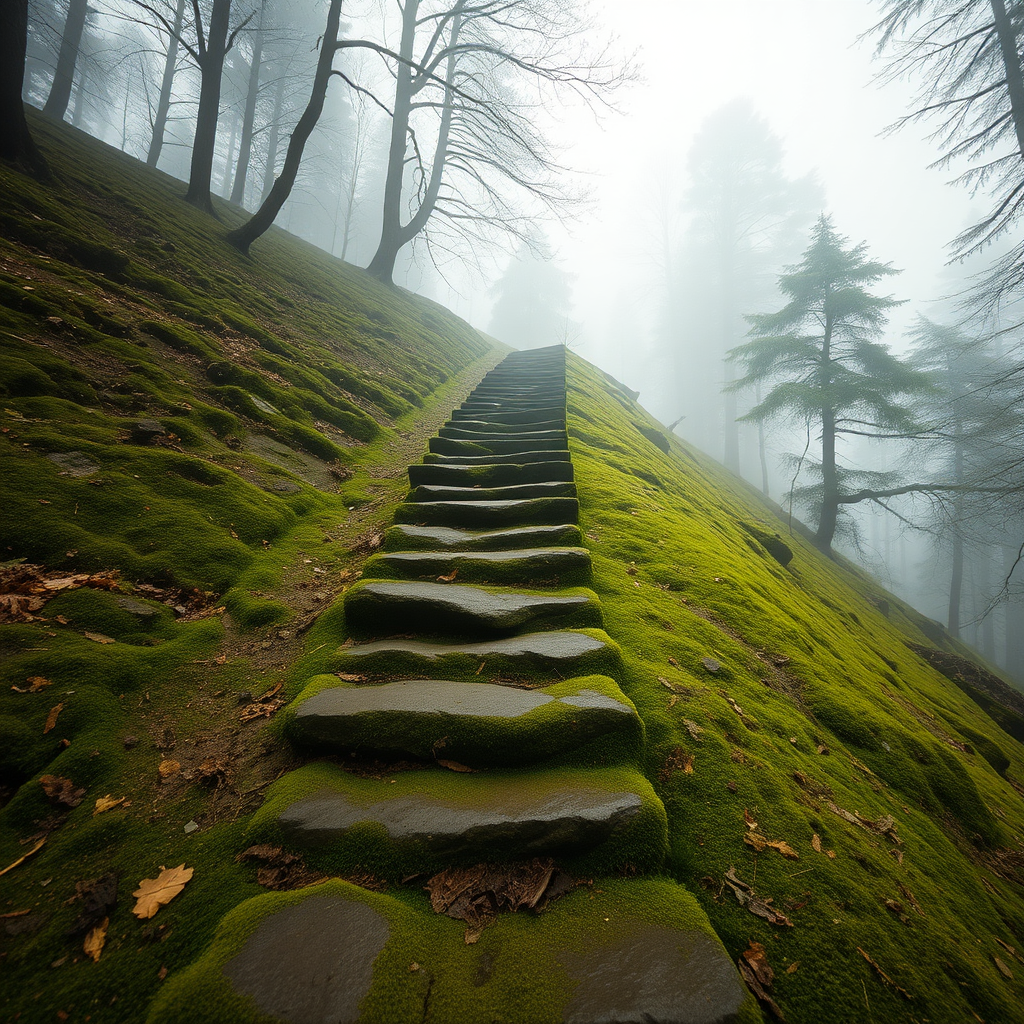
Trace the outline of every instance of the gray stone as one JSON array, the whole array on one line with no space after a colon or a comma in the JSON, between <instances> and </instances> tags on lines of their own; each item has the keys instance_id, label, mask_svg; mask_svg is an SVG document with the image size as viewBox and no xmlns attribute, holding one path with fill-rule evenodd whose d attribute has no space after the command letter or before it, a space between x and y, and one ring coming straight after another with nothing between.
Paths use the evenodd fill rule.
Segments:
<instances>
[{"instance_id":1,"label":"gray stone","mask_svg":"<svg viewBox=\"0 0 1024 1024\"><path fill-rule=\"evenodd\" d=\"M354 645L337 650L339 666L350 672L356 667L371 674L381 672L391 675L431 674L435 665L446 674L473 676L483 660L489 676L504 671L516 673L555 672L562 676L596 673L613 674L619 658L617 649L607 640L581 633L565 631L551 631L465 644L433 643L415 640L386 640Z\"/></svg>"},{"instance_id":2,"label":"gray stone","mask_svg":"<svg viewBox=\"0 0 1024 1024\"><path fill-rule=\"evenodd\" d=\"M466 455L465 453L452 455L448 454L428 452L423 459L424 465L460 465L477 466L520 465L539 462L562 462L571 465L570 454L566 449L546 451L536 451L502 454L487 453Z\"/></svg>"},{"instance_id":3,"label":"gray stone","mask_svg":"<svg viewBox=\"0 0 1024 1024\"><path fill-rule=\"evenodd\" d=\"M448 856L492 858L499 849L503 857L565 852L596 846L623 828L641 812L642 799L635 791L612 792L588 787L566 788L562 779L546 784L540 777L520 787L474 785L462 801L444 800L426 793L404 794L363 806L342 792L326 788L286 807L279 815L279 824L291 840L304 847L335 843L354 825L372 823L383 827L391 843L400 846L422 846L436 854ZM452 788L460 788L458 781L451 781Z\"/></svg>"},{"instance_id":4,"label":"gray stone","mask_svg":"<svg viewBox=\"0 0 1024 1024\"><path fill-rule=\"evenodd\" d=\"M256 395L249 393L249 397L258 410L266 414L281 415L280 411L270 403Z\"/></svg>"},{"instance_id":5,"label":"gray stone","mask_svg":"<svg viewBox=\"0 0 1024 1024\"><path fill-rule=\"evenodd\" d=\"M431 579L456 573L460 582L492 582L529 584L554 581L562 585L585 584L591 575L591 560L589 551L580 547L564 547L459 552L447 551L419 551L387 553L374 556L364 565L363 575L365 579L382 578Z\"/></svg>"},{"instance_id":6,"label":"gray stone","mask_svg":"<svg viewBox=\"0 0 1024 1024\"><path fill-rule=\"evenodd\" d=\"M307 699L301 699L288 727L289 738L297 744L337 753L367 751L428 759L437 755L474 767L523 764L537 761L570 750L600 735L623 732L639 742L641 729L638 717L627 702L588 688L558 698L539 690L526 690L489 683L442 680L408 680L380 685L339 686L319 691ZM500 742L500 725L515 722L514 738ZM488 728L481 730L480 718L493 719Z\"/></svg>"},{"instance_id":7,"label":"gray stone","mask_svg":"<svg viewBox=\"0 0 1024 1024\"><path fill-rule=\"evenodd\" d=\"M530 548L541 545L579 545L582 538L579 528L574 524L517 527L512 529L476 532L441 526L431 527L399 524L390 528L385 535L385 547L388 551L407 549L438 549L494 552L507 549Z\"/></svg>"},{"instance_id":8,"label":"gray stone","mask_svg":"<svg viewBox=\"0 0 1024 1024\"><path fill-rule=\"evenodd\" d=\"M566 446L565 438L510 440L506 439L484 440L466 440L437 436L429 438L428 447L431 452L454 455L521 454L530 451L547 451L564 450Z\"/></svg>"},{"instance_id":9,"label":"gray stone","mask_svg":"<svg viewBox=\"0 0 1024 1024\"><path fill-rule=\"evenodd\" d=\"M272 482L270 486L271 490L278 493L298 493L301 489L299 485L293 481L282 477L277 477Z\"/></svg>"},{"instance_id":10,"label":"gray stone","mask_svg":"<svg viewBox=\"0 0 1024 1024\"><path fill-rule=\"evenodd\" d=\"M115 595L114 602L117 606L135 616L142 619L151 619L160 614L160 609L125 595Z\"/></svg>"},{"instance_id":11,"label":"gray stone","mask_svg":"<svg viewBox=\"0 0 1024 1024\"><path fill-rule=\"evenodd\" d=\"M491 528L525 525L558 525L577 522L579 502L576 498L534 498L511 500L481 501L406 502L396 507L395 522L410 523L423 526L449 526L457 528Z\"/></svg>"},{"instance_id":12,"label":"gray stone","mask_svg":"<svg viewBox=\"0 0 1024 1024\"><path fill-rule=\"evenodd\" d=\"M353 636L382 636L409 633L468 633L479 636L508 633L525 627L552 626L599 627L602 621L599 603L596 594L562 595L533 595L512 590L494 591L471 586L415 581L372 581L358 584L347 592L345 600L346 625Z\"/></svg>"},{"instance_id":13,"label":"gray stone","mask_svg":"<svg viewBox=\"0 0 1024 1024\"><path fill-rule=\"evenodd\" d=\"M547 419L559 419L564 423L566 409L563 403L531 411L495 411L487 415L488 421L513 424L541 422ZM457 409L452 411L452 422L466 419L472 419L478 414L471 410Z\"/></svg>"},{"instance_id":14,"label":"gray stone","mask_svg":"<svg viewBox=\"0 0 1024 1024\"><path fill-rule=\"evenodd\" d=\"M475 465L463 464L419 464L408 467L410 483L413 487L424 485L439 485L465 487L486 487L509 486L540 482L572 482L574 478L572 462L554 461L522 464Z\"/></svg>"},{"instance_id":15,"label":"gray stone","mask_svg":"<svg viewBox=\"0 0 1024 1024\"><path fill-rule=\"evenodd\" d=\"M567 952L560 957L571 978L578 983L564 1013L564 1024L728 1024L735 1021L747 994L736 969L723 948L704 932L681 930L638 922L632 926L616 921L617 939L591 950Z\"/></svg>"},{"instance_id":16,"label":"gray stone","mask_svg":"<svg viewBox=\"0 0 1024 1024\"><path fill-rule=\"evenodd\" d=\"M57 452L48 454L46 458L59 467L62 475L73 477L84 477L92 475L100 470L100 466L82 452Z\"/></svg>"},{"instance_id":17,"label":"gray stone","mask_svg":"<svg viewBox=\"0 0 1024 1024\"><path fill-rule=\"evenodd\" d=\"M131 428L131 440L139 444L147 444L167 436L168 432L159 421L152 419L142 419L133 424Z\"/></svg>"},{"instance_id":18,"label":"gray stone","mask_svg":"<svg viewBox=\"0 0 1024 1024\"><path fill-rule=\"evenodd\" d=\"M360 1004L371 987L373 965L389 938L391 928L386 918L361 902L333 896L313 896L263 919L238 954L222 968L236 992L251 997L261 1012L292 1024L356 1024L360 1019Z\"/></svg>"},{"instance_id":19,"label":"gray stone","mask_svg":"<svg viewBox=\"0 0 1024 1024\"><path fill-rule=\"evenodd\" d=\"M508 423L488 418L473 419L461 418L448 421L442 429L446 429L503 435L556 431L564 435L566 430L565 414L546 420L538 420L527 423L518 422ZM461 436L456 433L446 436Z\"/></svg>"},{"instance_id":20,"label":"gray stone","mask_svg":"<svg viewBox=\"0 0 1024 1024\"><path fill-rule=\"evenodd\" d=\"M416 486L410 493L407 500L415 502L446 501L491 501L543 497L576 497L576 486L574 482L553 481L518 484L487 488L481 487L451 486L432 484Z\"/></svg>"},{"instance_id":21,"label":"gray stone","mask_svg":"<svg viewBox=\"0 0 1024 1024\"><path fill-rule=\"evenodd\" d=\"M555 429L517 429L513 431L497 431L472 427L441 427L438 433L440 437L475 441L548 441L557 440L561 448L566 447L567 435L563 425Z\"/></svg>"}]
</instances>

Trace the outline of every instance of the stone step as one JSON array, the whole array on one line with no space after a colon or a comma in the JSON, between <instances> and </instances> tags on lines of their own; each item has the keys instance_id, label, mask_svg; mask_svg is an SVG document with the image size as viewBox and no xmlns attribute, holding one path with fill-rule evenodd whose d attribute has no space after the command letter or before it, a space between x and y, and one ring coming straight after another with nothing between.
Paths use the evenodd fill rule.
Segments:
<instances>
[{"instance_id":1,"label":"stone step","mask_svg":"<svg viewBox=\"0 0 1024 1024\"><path fill-rule=\"evenodd\" d=\"M423 465L439 465L444 464L466 466L524 465L528 463L543 462L560 462L571 464L571 457L567 449L547 451L532 451L504 454L486 454L456 455L429 452L424 455Z\"/></svg>"},{"instance_id":2,"label":"stone step","mask_svg":"<svg viewBox=\"0 0 1024 1024\"><path fill-rule=\"evenodd\" d=\"M495 410L489 413L480 413L470 409L452 409L451 422L472 419L478 415L486 415L489 422L499 422L513 424L530 424L548 419L559 420L564 423L566 411L564 405L556 406L530 411L503 411Z\"/></svg>"},{"instance_id":3,"label":"stone step","mask_svg":"<svg viewBox=\"0 0 1024 1024\"><path fill-rule=\"evenodd\" d=\"M515 440L499 439L475 441L436 436L429 438L428 449L432 453L462 456L497 454L521 454L533 451L559 451L567 449L565 436L555 439L535 439Z\"/></svg>"},{"instance_id":4,"label":"stone step","mask_svg":"<svg viewBox=\"0 0 1024 1024\"><path fill-rule=\"evenodd\" d=\"M472 643L442 643L418 640L382 640L340 647L331 660L329 670L361 674L376 678L413 678L420 677L514 681L597 674L616 676L621 665L618 646L601 630L530 633Z\"/></svg>"},{"instance_id":5,"label":"stone step","mask_svg":"<svg viewBox=\"0 0 1024 1024\"><path fill-rule=\"evenodd\" d=\"M394 552L374 555L364 564L363 575L364 579L425 579L432 580L455 573L460 583L499 583L504 585L543 586L574 586L589 583L591 575L591 560L589 551L580 547L552 547L511 550L489 550L458 552L439 550Z\"/></svg>"},{"instance_id":6,"label":"stone step","mask_svg":"<svg viewBox=\"0 0 1024 1024\"><path fill-rule=\"evenodd\" d=\"M478 398L470 397L460 405L460 410L472 416L479 415L487 415L493 413L518 413L532 416L550 409L551 403L547 402L512 400L500 400L492 398Z\"/></svg>"},{"instance_id":7,"label":"stone step","mask_svg":"<svg viewBox=\"0 0 1024 1024\"><path fill-rule=\"evenodd\" d=\"M615 870L634 852L650 866L661 861L665 850L666 814L647 779L634 768L524 769L475 773L456 772L440 768L391 773L385 779L360 777L321 761L298 768L273 784L247 830L247 842L271 841L305 853L308 863L380 865L381 874L406 874L495 859L505 860L549 855L565 858L582 855L596 870Z\"/></svg>"},{"instance_id":8,"label":"stone step","mask_svg":"<svg viewBox=\"0 0 1024 1024\"><path fill-rule=\"evenodd\" d=\"M619 753L634 758L639 754L644 730L635 710L613 680L599 676L572 679L543 689L530 690L488 683L441 680L407 680L379 685L340 684L336 676L315 676L283 714L286 735L296 746L318 754L449 759L475 769L536 763L581 746L599 737L620 739Z\"/></svg>"},{"instance_id":9,"label":"stone step","mask_svg":"<svg viewBox=\"0 0 1024 1024\"><path fill-rule=\"evenodd\" d=\"M384 548L387 552L408 550L425 551L433 554L445 551L489 551L527 549L547 545L579 546L582 541L581 532L576 524L561 524L538 526L524 526L498 530L472 531L445 527L396 524L385 532Z\"/></svg>"},{"instance_id":10,"label":"stone step","mask_svg":"<svg viewBox=\"0 0 1024 1024\"><path fill-rule=\"evenodd\" d=\"M528 388L498 387L487 387L481 386L472 393L469 400L480 401L490 401L514 405L527 403L536 404L540 403L549 404L556 404L564 399L564 389L560 387Z\"/></svg>"},{"instance_id":11,"label":"stone step","mask_svg":"<svg viewBox=\"0 0 1024 1024\"><path fill-rule=\"evenodd\" d=\"M569 497L551 498L544 497L514 500L478 501L405 502L396 507L395 522L429 526L451 526L456 528L487 529L525 525L557 525L578 521L578 499Z\"/></svg>"},{"instance_id":12,"label":"stone step","mask_svg":"<svg viewBox=\"0 0 1024 1024\"><path fill-rule=\"evenodd\" d=\"M527 435L532 436L540 432L556 431L565 436L566 431L565 416L529 423L506 423L499 421L492 422L486 419L455 419L447 421L441 429L448 431L467 431L476 434L511 435ZM441 436L461 436L453 433Z\"/></svg>"},{"instance_id":13,"label":"stone step","mask_svg":"<svg viewBox=\"0 0 1024 1024\"><path fill-rule=\"evenodd\" d=\"M528 441L557 441L559 449L564 449L567 444L567 433L564 426L557 429L498 431L464 429L457 427L441 427L438 432L438 437L481 442L509 442L524 443Z\"/></svg>"},{"instance_id":14,"label":"stone step","mask_svg":"<svg viewBox=\"0 0 1024 1024\"><path fill-rule=\"evenodd\" d=\"M602 615L597 595L590 591L560 594L532 594L521 591L433 582L372 580L358 583L347 591L344 602L346 627L349 635L358 638L397 636L414 632L421 636L504 636L527 629L534 630L601 627Z\"/></svg>"},{"instance_id":15,"label":"stone step","mask_svg":"<svg viewBox=\"0 0 1024 1024\"><path fill-rule=\"evenodd\" d=\"M489 488L469 486L419 485L410 491L406 500L412 502L455 501L495 501L528 498L559 497L576 497L576 486L574 482L553 481L518 484Z\"/></svg>"},{"instance_id":16,"label":"stone step","mask_svg":"<svg viewBox=\"0 0 1024 1024\"><path fill-rule=\"evenodd\" d=\"M574 478L572 463L552 461L526 464L483 465L457 464L438 465L418 464L410 466L408 471L411 486L438 485L469 487L479 486L486 487L509 486L540 482L572 482Z\"/></svg>"}]
</instances>

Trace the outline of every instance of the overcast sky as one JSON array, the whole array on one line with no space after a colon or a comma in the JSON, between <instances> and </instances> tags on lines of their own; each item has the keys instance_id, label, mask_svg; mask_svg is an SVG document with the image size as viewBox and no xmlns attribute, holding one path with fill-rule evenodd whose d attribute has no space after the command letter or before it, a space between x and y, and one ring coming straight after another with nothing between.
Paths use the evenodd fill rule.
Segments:
<instances>
[{"instance_id":1,"label":"overcast sky","mask_svg":"<svg viewBox=\"0 0 1024 1024\"><path fill-rule=\"evenodd\" d=\"M652 219L657 165L674 165L682 178L689 145L705 118L731 99L747 96L784 142L788 172L794 177L817 171L838 229L855 241L867 241L871 255L905 270L884 286L909 303L895 316L891 340L898 348L903 325L943 290L938 278L946 258L945 244L971 220L971 206L966 190L946 184L953 172L926 169L937 153L923 126L913 126L894 136L881 137L885 127L908 110L910 85L877 86L872 80L881 65L872 59L873 43L856 41L879 17L878 5L867 0L733 0L727 5L699 0L598 0L609 28L618 34L624 51L637 50L644 78L619 97L622 116L606 116L599 127L586 115L564 123L568 163L587 172L587 189L595 198L594 206L568 233L552 232L564 266L575 275L576 316L584 325L581 354L626 377L636 350L613 351L607 336L635 318L623 312L625 305L654 301L646 285L653 270L648 256L656 250ZM460 309L486 328L486 305Z\"/></svg>"}]
</instances>

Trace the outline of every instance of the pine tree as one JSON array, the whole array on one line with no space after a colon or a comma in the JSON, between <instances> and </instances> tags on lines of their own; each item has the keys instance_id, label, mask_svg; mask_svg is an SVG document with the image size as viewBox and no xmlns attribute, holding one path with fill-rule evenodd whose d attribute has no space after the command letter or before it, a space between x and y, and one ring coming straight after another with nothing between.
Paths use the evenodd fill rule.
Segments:
<instances>
[{"instance_id":1,"label":"pine tree","mask_svg":"<svg viewBox=\"0 0 1024 1024\"><path fill-rule=\"evenodd\" d=\"M808 425L808 438L813 424L819 425L820 456L809 461L821 482L800 491L817 513L816 545L828 551L835 536L841 507L855 497L849 485L886 484L881 474L845 468L837 457L837 441L847 434L874 438L911 436L920 429L905 400L929 387L929 378L892 355L878 338L887 322L887 312L901 303L890 296L875 296L868 288L896 272L891 265L868 259L865 243L850 247L847 239L837 233L829 217L822 215L813 229L811 242L800 263L779 278L779 289L790 300L779 312L750 316L752 341L733 350L732 356L745 366L745 375L732 385L736 388L762 386L768 393L743 419L759 422L788 418Z\"/></svg>"}]
</instances>

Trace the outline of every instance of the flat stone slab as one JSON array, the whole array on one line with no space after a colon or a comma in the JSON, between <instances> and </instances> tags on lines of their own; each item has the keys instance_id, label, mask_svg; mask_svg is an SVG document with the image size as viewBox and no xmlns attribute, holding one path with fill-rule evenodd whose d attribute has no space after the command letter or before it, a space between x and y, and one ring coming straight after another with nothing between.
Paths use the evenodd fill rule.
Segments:
<instances>
[{"instance_id":1,"label":"flat stone slab","mask_svg":"<svg viewBox=\"0 0 1024 1024\"><path fill-rule=\"evenodd\" d=\"M560 683L541 690L528 690L488 683L441 680L407 680L380 685L340 685L334 676L315 677L287 712L287 736L298 746L341 754L352 752L414 757L428 760L437 755L475 768L533 763L581 745L599 736L620 735L638 751L643 731L635 711L612 680L597 675Z\"/></svg>"},{"instance_id":2,"label":"flat stone slab","mask_svg":"<svg viewBox=\"0 0 1024 1024\"><path fill-rule=\"evenodd\" d=\"M490 776L475 777L448 772L443 775L444 796L432 792L423 784L425 772L416 772L422 785L416 791L396 792L397 787L382 781L340 777L335 785L323 787L278 809L276 821L287 844L300 848L329 848L356 842L363 846L368 826L382 831L386 846L465 860L491 860L498 850L503 858L558 854L591 849L638 822L644 802L640 792L588 785L585 776L574 786L562 774L521 773L518 786Z\"/></svg>"},{"instance_id":3,"label":"flat stone slab","mask_svg":"<svg viewBox=\"0 0 1024 1024\"><path fill-rule=\"evenodd\" d=\"M455 501L402 503L396 507L395 522L429 526L451 526L457 528L492 528L525 525L558 525L578 520L578 500L572 497L489 501Z\"/></svg>"},{"instance_id":4,"label":"flat stone slab","mask_svg":"<svg viewBox=\"0 0 1024 1024\"><path fill-rule=\"evenodd\" d=\"M506 465L523 465L529 463L542 463L559 462L571 464L571 457L568 449L560 449L504 454L485 453L467 454L446 454L429 452L424 455L423 464L428 465L491 466Z\"/></svg>"},{"instance_id":5,"label":"flat stone slab","mask_svg":"<svg viewBox=\"0 0 1024 1024\"><path fill-rule=\"evenodd\" d=\"M564 426L548 429L519 429L511 431L497 431L486 429L484 424L485 429L446 426L439 428L438 437L475 441L497 441L556 440L560 442L560 447L565 449L567 442L567 434Z\"/></svg>"},{"instance_id":6,"label":"flat stone slab","mask_svg":"<svg viewBox=\"0 0 1024 1024\"><path fill-rule=\"evenodd\" d=\"M381 637L415 632L420 634L488 636L503 635L529 628L573 628L600 627L602 623L600 604L596 594L590 591L568 595L535 595L513 590L490 590L477 587L435 582L371 580L357 584L344 596L346 625L351 635L358 637Z\"/></svg>"},{"instance_id":7,"label":"flat stone slab","mask_svg":"<svg viewBox=\"0 0 1024 1024\"><path fill-rule=\"evenodd\" d=\"M566 412L564 404L534 410L522 411L501 411L496 409L488 413L477 412L471 409L460 408L452 410L451 424L466 419L473 419L477 416L485 417L486 422L514 424L532 424L549 420L559 420L564 426Z\"/></svg>"},{"instance_id":8,"label":"flat stone slab","mask_svg":"<svg viewBox=\"0 0 1024 1024\"><path fill-rule=\"evenodd\" d=\"M597 635L570 631L550 631L464 644L435 643L417 640L387 640L370 642L338 648L331 671L362 672L375 676L410 677L428 676L486 680L504 676L523 677L539 673L556 673L562 677L591 674L614 675L618 669L620 657L617 646L604 634L594 630Z\"/></svg>"},{"instance_id":9,"label":"flat stone slab","mask_svg":"<svg viewBox=\"0 0 1024 1024\"><path fill-rule=\"evenodd\" d=\"M748 995L735 966L722 947L703 931L679 929L637 922L625 935L585 952L567 952L560 957L572 980L578 983L564 1012L564 1024L732 1024Z\"/></svg>"},{"instance_id":10,"label":"flat stone slab","mask_svg":"<svg viewBox=\"0 0 1024 1024\"><path fill-rule=\"evenodd\" d=\"M564 435L566 431L565 414L545 420L539 420L528 423L517 422L509 423L482 417L478 419L457 418L448 421L441 430L471 431L475 433L488 433L499 435L535 434L540 431L557 431ZM453 433L445 436L459 436Z\"/></svg>"},{"instance_id":11,"label":"flat stone slab","mask_svg":"<svg viewBox=\"0 0 1024 1024\"><path fill-rule=\"evenodd\" d=\"M572 482L574 478L572 462L548 461L523 464L488 465L450 464L423 464L411 465L408 470L411 486L438 485L464 487L486 487L509 486L540 482Z\"/></svg>"},{"instance_id":12,"label":"flat stone slab","mask_svg":"<svg viewBox=\"0 0 1024 1024\"><path fill-rule=\"evenodd\" d=\"M364 564L363 579L431 579L456 573L458 581L530 585L581 585L587 583L591 575L591 560L589 550L579 547L552 547L470 552L430 551L391 552L373 556Z\"/></svg>"},{"instance_id":13,"label":"flat stone slab","mask_svg":"<svg viewBox=\"0 0 1024 1024\"><path fill-rule=\"evenodd\" d=\"M356 1024L360 1019L360 1004L371 988L373 964L389 939L391 928L386 918L364 903L337 896L313 896L262 919L237 955L224 965L223 972L237 993L251 997L261 1012L292 1024Z\"/></svg>"},{"instance_id":14,"label":"flat stone slab","mask_svg":"<svg viewBox=\"0 0 1024 1024\"><path fill-rule=\"evenodd\" d=\"M410 550L481 551L527 549L544 545L560 545L579 546L583 535L576 524L525 526L497 530L472 531L440 526L421 526L398 524L388 529L385 535L384 547L386 551Z\"/></svg>"},{"instance_id":15,"label":"flat stone slab","mask_svg":"<svg viewBox=\"0 0 1024 1024\"><path fill-rule=\"evenodd\" d=\"M469 440L439 436L432 436L428 442L429 451L444 454L461 455L508 454L518 454L530 451L557 451L566 449L566 440L564 436L551 439L540 438L519 440L492 439Z\"/></svg>"},{"instance_id":16,"label":"flat stone slab","mask_svg":"<svg viewBox=\"0 0 1024 1024\"><path fill-rule=\"evenodd\" d=\"M562 481L549 481L517 484L495 487L472 487L431 484L419 485L411 490L406 500L416 502L447 501L493 501L528 498L549 497L576 497L577 493L575 483Z\"/></svg>"}]
</instances>

